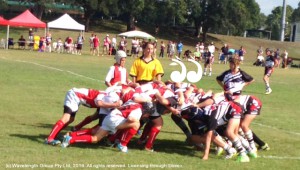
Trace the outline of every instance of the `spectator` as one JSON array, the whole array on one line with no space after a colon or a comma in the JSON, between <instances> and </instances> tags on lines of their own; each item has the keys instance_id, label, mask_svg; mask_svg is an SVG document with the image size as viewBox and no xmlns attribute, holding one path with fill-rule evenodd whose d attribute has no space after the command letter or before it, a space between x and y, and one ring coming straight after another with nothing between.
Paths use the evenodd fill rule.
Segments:
<instances>
[{"instance_id":1,"label":"spectator","mask_svg":"<svg viewBox=\"0 0 300 170\"><path fill-rule=\"evenodd\" d=\"M91 34L91 37L89 38L90 48L90 53L91 55L94 54L94 44L93 40L94 38L94 34Z\"/></svg>"},{"instance_id":2,"label":"spectator","mask_svg":"<svg viewBox=\"0 0 300 170\"><path fill-rule=\"evenodd\" d=\"M279 68L280 60L280 49L279 48L274 52L274 56L277 61L277 65L274 66Z\"/></svg>"},{"instance_id":3,"label":"spectator","mask_svg":"<svg viewBox=\"0 0 300 170\"><path fill-rule=\"evenodd\" d=\"M99 44L99 39L96 34L95 36L94 34L93 43L93 48L94 46L93 51L93 55L99 56L99 46L100 42Z\"/></svg>"},{"instance_id":4,"label":"spectator","mask_svg":"<svg viewBox=\"0 0 300 170\"><path fill-rule=\"evenodd\" d=\"M108 33L104 39L104 41L102 55L105 54L107 55L109 52L109 47L111 43L111 41L109 37L109 35Z\"/></svg>"},{"instance_id":5,"label":"spectator","mask_svg":"<svg viewBox=\"0 0 300 170\"><path fill-rule=\"evenodd\" d=\"M19 49L25 49L26 40L25 39L23 36L22 34L18 41Z\"/></svg>"},{"instance_id":6,"label":"spectator","mask_svg":"<svg viewBox=\"0 0 300 170\"><path fill-rule=\"evenodd\" d=\"M134 57L138 57L138 53L139 39L138 41L136 37L134 37L133 41L132 39L132 44L131 55Z\"/></svg>"},{"instance_id":7,"label":"spectator","mask_svg":"<svg viewBox=\"0 0 300 170\"><path fill-rule=\"evenodd\" d=\"M45 51L47 52L51 52L52 48L51 44L52 40L51 34L49 33L48 32L45 39L46 43Z\"/></svg>"},{"instance_id":8,"label":"spectator","mask_svg":"<svg viewBox=\"0 0 300 170\"><path fill-rule=\"evenodd\" d=\"M283 65L283 68L287 68L288 60L288 54L287 50L284 50L283 57L283 63L282 61Z\"/></svg>"},{"instance_id":9,"label":"spectator","mask_svg":"<svg viewBox=\"0 0 300 170\"><path fill-rule=\"evenodd\" d=\"M241 61L241 64L243 64L244 58L245 53L246 55L246 51L244 47L242 46L241 46L238 52L240 61Z\"/></svg>"},{"instance_id":10,"label":"spectator","mask_svg":"<svg viewBox=\"0 0 300 170\"><path fill-rule=\"evenodd\" d=\"M159 57L163 57L162 58L164 57L165 46L164 41L161 41L160 52Z\"/></svg>"},{"instance_id":11,"label":"spectator","mask_svg":"<svg viewBox=\"0 0 300 170\"><path fill-rule=\"evenodd\" d=\"M29 41L32 42L34 41L34 33L31 27L29 30Z\"/></svg>"},{"instance_id":12,"label":"spectator","mask_svg":"<svg viewBox=\"0 0 300 170\"><path fill-rule=\"evenodd\" d=\"M181 41L179 41L179 43L177 45L177 52L179 59L181 56L181 54L183 49L183 45Z\"/></svg>"},{"instance_id":13,"label":"spectator","mask_svg":"<svg viewBox=\"0 0 300 170\"><path fill-rule=\"evenodd\" d=\"M84 38L82 34L80 33L77 39L77 44L76 51L77 49L77 54L80 55L82 54L82 48L84 40Z\"/></svg>"},{"instance_id":14,"label":"spectator","mask_svg":"<svg viewBox=\"0 0 300 170\"><path fill-rule=\"evenodd\" d=\"M229 56L229 46L226 44L224 44L224 45L221 49L222 54L220 58L220 62L226 64L229 57L228 54Z\"/></svg>"},{"instance_id":15,"label":"spectator","mask_svg":"<svg viewBox=\"0 0 300 170\"><path fill-rule=\"evenodd\" d=\"M126 49L127 43L127 41L125 37L122 37L122 38L119 44L119 50L122 50L126 52L124 53L127 53Z\"/></svg>"}]
</instances>

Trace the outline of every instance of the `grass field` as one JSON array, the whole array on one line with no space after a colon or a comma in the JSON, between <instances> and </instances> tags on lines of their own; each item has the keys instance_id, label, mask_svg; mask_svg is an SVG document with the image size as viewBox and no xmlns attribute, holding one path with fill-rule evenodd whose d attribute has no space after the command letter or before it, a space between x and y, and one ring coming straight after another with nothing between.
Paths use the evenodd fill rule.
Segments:
<instances>
[{"instance_id":1,"label":"grass field","mask_svg":"<svg viewBox=\"0 0 300 170\"><path fill-rule=\"evenodd\" d=\"M271 78L271 86L274 92L269 95L264 95L265 88L262 80L263 67L253 67L250 60L240 67L254 77L256 81L245 89L245 94L252 94L260 98L263 103L262 114L252 123L252 129L271 146L271 151L258 151L259 158L251 159L251 163L237 163L233 160L225 160L211 153L208 161L201 161L202 153L185 144L185 136L172 121L169 115L164 116L164 126L155 143L154 148L157 152L151 153L141 150L135 145L137 138L133 139L129 146L129 154L120 153L116 148L109 148L101 144L80 144L64 149L43 144L53 125L62 115L64 98L66 91L73 87L82 87L100 89L105 89L103 81L110 65L114 62L113 57L109 56L98 57L87 55L77 55L49 53L39 53L35 51L11 50L0 50L0 93L1 99L0 106L1 110L0 115L1 124L0 143L0 169L29 169L33 168L40 169L126 169L172 169L273 169L300 169L300 127L299 123L300 69L295 68L285 69L276 69ZM215 63L212 77L203 77L197 85L205 89L211 89L215 91L221 91L215 80L216 76L226 70L229 66ZM161 59L165 72L164 80L170 79L170 73L178 68L168 65L172 62L167 59ZM75 123L79 122L86 116L93 113L92 109L81 107L76 117ZM195 69L193 64L185 62L189 71ZM129 57L127 61L127 70L131 66L133 59ZM68 127L61 135L71 128Z\"/></svg>"}]
</instances>

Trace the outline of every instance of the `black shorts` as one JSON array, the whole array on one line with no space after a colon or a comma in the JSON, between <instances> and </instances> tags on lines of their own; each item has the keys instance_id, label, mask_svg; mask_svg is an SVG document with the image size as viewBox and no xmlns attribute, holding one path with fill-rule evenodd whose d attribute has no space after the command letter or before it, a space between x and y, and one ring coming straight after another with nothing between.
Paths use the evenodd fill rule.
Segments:
<instances>
[{"instance_id":1,"label":"black shorts","mask_svg":"<svg viewBox=\"0 0 300 170\"><path fill-rule=\"evenodd\" d=\"M77 48L75 49L80 50L82 49L82 44L77 44Z\"/></svg>"},{"instance_id":2,"label":"black shorts","mask_svg":"<svg viewBox=\"0 0 300 170\"><path fill-rule=\"evenodd\" d=\"M76 116L76 112L72 112L72 111L69 107L64 105L64 113L70 114L72 116L70 117L75 117Z\"/></svg>"}]
</instances>

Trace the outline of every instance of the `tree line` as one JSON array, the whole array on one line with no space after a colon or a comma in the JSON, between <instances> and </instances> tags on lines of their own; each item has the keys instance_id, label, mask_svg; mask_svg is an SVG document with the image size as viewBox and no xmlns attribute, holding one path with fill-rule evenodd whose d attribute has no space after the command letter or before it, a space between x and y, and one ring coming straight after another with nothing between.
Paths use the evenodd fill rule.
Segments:
<instances>
[{"instance_id":1,"label":"tree line","mask_svg":"<svg viewBox=\"0 0 300 170\"><path fill-rule=\"evenodd\" d=\"M25 1L14 0L20 3L33 3L32 11L38 18L42 19L44 12L50 7L45 4L66 4L83 8L83 13L86 31L89 31L91 22L95 17L100 15L105 18L111 18L120 20L127 23L127 30L134 30L136 23L145 25L161 27L192 27L193 29L194 36L198 36L202 33L204 40L208 32L214 33L235 35L239 36L243 34L246 29L262 29L272 31L272 40L279 40L281 18L283 7L279 6L274 9L271 14L267 16L261 13L258 3L254 0L23 0ZM296 21L300 21L300 2L297 9L293 9L291 6L287 5L286 20L288 24ZM0 8L5 11L8 7L5 3L5 1L0 1ZM286 33L289 34L291 30L287 24Z\"/></svg>"}]
</instances>

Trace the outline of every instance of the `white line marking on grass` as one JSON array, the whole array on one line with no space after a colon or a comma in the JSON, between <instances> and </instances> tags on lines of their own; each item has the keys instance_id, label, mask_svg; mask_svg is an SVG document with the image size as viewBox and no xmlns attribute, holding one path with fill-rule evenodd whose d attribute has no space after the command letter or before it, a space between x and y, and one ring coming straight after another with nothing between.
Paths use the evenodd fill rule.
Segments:
<instances>
[{"instance_id":1,"label":"white line marking on grass","mask_svg":"<svg viewBox=\"0 0 300 170\"><path fill-rule=\"evenodd\" d=\"M104 83L104 81L102 81L89 77L79 74L73 72L68 70L64 70L57 68L49 66L43 65L38 63L26 61L20 60L11 60L13 61L27 63L32 64L43 67L54 70L62 72L66 72L72 75L74 75L80 77L81 77L95 81ZM4 57L0 57L3 59L8 60L8 59Z\"/></svg>"},{"instance_id":2,"label":"white line marking on grass","mask_svg":"<svg viewBox=\"0 0 300 170\"><path fill-rule=\"evenodd\" d=\"M300 160L300 157L292 157L280 156L282 157L278 156L273 156L269 155L271 156L257 156L259 157L269 159L275 159L290 160Z\"/></svg>"},{"instance_id":3,"label":"white line marking on grass","mask_svg":"<svg viewBox=\"0 0 300 170\"><path fill-rule=\"evenodd\" d=\"M83 77L88 79L100 82L104 82L93 78L92 78L82 75L75 73L71 71L65 71L73 75L80 76L78 77Z\"/></svg>"},{"instance_id":4,"label":"white line marking on grass","mask_svg":"<svg viewBox=\"0 0 300 170\"><path fill-rule=\"evenodd\" d=\"M297 135L299 135L300 137L300 133L286 130L276 128L276 127L266 125L258 123L252 122L254 124L259 126L266 127L277 130L280 130L290 134Z\"/></svg>"},{"instance_id":5,"label":"white line marking on grass","mask_svg":"<svg viewBox=\"0 0 300 170\"><path fill-rule=\"evenodd\" d=\"M43 67L50 69L53 69L54 70L63 72L65 70L63 70L56 68L44 65L33 62L24 61L20 60L14 60L18 62L28 63Z\"/></svg>"}]
</instances>

